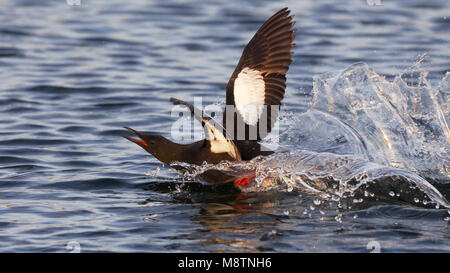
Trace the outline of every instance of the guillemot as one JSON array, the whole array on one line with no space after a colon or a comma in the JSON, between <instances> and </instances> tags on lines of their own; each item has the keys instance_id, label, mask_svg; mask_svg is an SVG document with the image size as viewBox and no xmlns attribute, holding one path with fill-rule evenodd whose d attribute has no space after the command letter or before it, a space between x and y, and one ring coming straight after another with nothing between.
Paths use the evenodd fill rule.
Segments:
<instances>
[{"instance_id":1,"label":"guillemot","mask_svg":"<svg viewBox=\"0 0 450 273\"><path fill-rule=\"evenodd\" d=\"M205 134L205 139L189 144L181 144L175 143L160 135L143 133L130 128L124 127L140 139L125 136L125 138L135 143L164 163L183 162L190 164L201 165L205 162L209 164L216 164L224 160L233 161L249 160L260 155L268 155L274 152L263 148L258 142L266 136L272 129L278 115L278 110L285 93L286 83L286 74L292 61L295 34L293 17L287 7L276 13L263 24L246 46L236 67L230 78L226 87L226 105L221 126L212 118L190 104L179 99L171 98L173 104L186 106L197 120L202 123ZM219 179L226 182L234 179L230 176L214 173L206 176L206 180L213 181ZM236 185L245 186L249 179L254 179L254 173L241 177L234 177ZM229 109L233 109L231 114Z\"/></svg>"}]
</instances>

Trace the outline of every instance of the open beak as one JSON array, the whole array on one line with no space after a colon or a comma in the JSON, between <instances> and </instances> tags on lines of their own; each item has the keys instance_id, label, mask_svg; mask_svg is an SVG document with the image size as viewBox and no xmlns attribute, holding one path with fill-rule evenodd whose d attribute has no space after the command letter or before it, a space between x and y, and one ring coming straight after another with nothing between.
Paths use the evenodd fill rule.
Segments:
<instances>
[{"instance_id":1,"label":"open beak","mask_svg":"<svg viewBox=\"0 0 450 273\"><path fill-rule=\"evenodd\" d=\"M122 136L132 142L136 143L138 145L147 150L149 148L147 143L144 141L142 141L144 138L143 134L133 129L128 127L123 127L126 129L131 132L142 140L141 140L126 136Z\"/></svg>"}]
</instances>

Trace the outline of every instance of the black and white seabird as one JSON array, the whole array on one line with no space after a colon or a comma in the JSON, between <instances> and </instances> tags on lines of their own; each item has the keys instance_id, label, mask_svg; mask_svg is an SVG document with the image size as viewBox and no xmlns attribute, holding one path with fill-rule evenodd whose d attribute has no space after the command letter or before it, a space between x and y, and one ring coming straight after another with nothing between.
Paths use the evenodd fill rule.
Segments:
<instances>
[{"instance_id":1,"label":"black and white seabird","mask_svg":"<svg viewBox=\"0 0 450 273\"><path fill-rule=\"evenodd\" d=\"M288 8L284 8L273 15L262 25L244 49L241 58L226 87L226 105L223 117L222 126L200 110L186 102L174 98L170 98L174 104L186 106L198 121L202 123L206 138L190 144L177 144L157 134L147 134L125 127L140 139L124 136L129 140L139 145L162 162L169 164L175 161L198 165L205 163L216 164L224 160L233 161L249 160L260 155L267 155L273 153L262 148L258 142L266 136L272 129L278 115L278 111L285 93L286 83L286 74L292 61L295 34L293 16L290 16ZM236 179L236 184L245 185L249 177L254 179L254 174L250 176ZM205 180L214 180L221 179L229 182L229 177L225 178L215 174Z\"/></svg>"}]
</instances>

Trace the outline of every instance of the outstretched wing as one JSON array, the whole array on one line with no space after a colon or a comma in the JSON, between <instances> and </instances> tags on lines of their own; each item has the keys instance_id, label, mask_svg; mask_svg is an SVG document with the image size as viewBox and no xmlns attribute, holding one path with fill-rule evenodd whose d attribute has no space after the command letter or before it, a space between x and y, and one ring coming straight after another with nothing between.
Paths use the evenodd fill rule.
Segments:
<instances>
[{"instance_id":1,"label":"outstretched wing","mask_svg":"<svg viewBox=\"0 0 450 273\"><path fill-rule=\"evenodd\" d=\"M171 97L170 100L174 105L182 105L187 107L194 116L202 125L204 130L205 136L205 145L208 146L213 153L227 153L233 158L239 161L241 158L240 154L234 142L229 138L231 137L226 137L226 130L216 121L211 117L201 110L195 107L191 104L181 100Z\"/></svg>"},{"instance_id":2,"label":"outstretched wing","mask_svg":"<svg viewBox=\"0 0 450 273\"><path fill-rule=\"evenodd\" d=\"M285 8L276 13L261 26L245 48L237 66L226 87L226 107L234 106L234 114L227 108L223 118L223 123L228 132L233 134L234 140L242 140L245 131L245 140L259 140L265 137L271 130L278 116L278 111L285 92L286 73L292 61L295 33L292 28L295 23L293 16L289 16L290 11ZM232 120L235 126L226 125ZM244 123L244 127L238 125Z\"/></svg>"}]
</instances>

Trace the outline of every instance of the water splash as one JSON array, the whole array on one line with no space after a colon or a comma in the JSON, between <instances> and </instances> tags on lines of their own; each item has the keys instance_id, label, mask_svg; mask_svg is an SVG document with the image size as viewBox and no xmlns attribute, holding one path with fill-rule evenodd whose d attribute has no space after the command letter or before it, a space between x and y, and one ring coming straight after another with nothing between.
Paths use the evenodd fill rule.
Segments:
<instances>
[{"instance_id":1,"label":"water splash","mask_svg":"<svg viewBox=\"0 0 450 273\"><path fill-rule=\"evenodd\" d=\"M289 129L280 135L279 141L288 150L295 148L305 149L320 152L330 152L338 154L352 154L372 162L413 171L431 179L450 181L450 153L450 133L448 125L449 113L450 71L446 74L436 89L432 88L425 71L420 72L417 76L415 87L408 85L403 78L405 71L390 82L363 63L356 63L340 73L328 73L314 77L313 96L309 111L296 116L289 125Z\"/></svg>"},{"instance_id":2,"label":"water splash","mask_svg":"<svg viewBox=\"0 0 450 273\"><path fill-rule=\"evenodd\" d=\"M325 205L320 200L336 202L341 209L348 200L353 208L371 201L396 202L405 202L411 205L429 207L449 207L449 201L426 180L419 175L430 178L449 181L449 155L448 100L450 73L447 74L436 89L432 89L425 72L419 73L416 86L409 86L400 75L390 82L363 63L356 63L340 73L327 73L314 78L313 97L310 108L306 113L299 114L290 119L289 127L277 138L286 152L278 152L268 157L259 157L247 162L224 162L214 165L188 166L184 163L176 163L186 170L185 176L194 180L207 171L216 170L232 176L252 172L256 174L256 180L242 191L298 191L307 192L318 196L312 207Z\"/></svg>"},{"instance_id":3,"label":"water splash","mask_svg":"<svg viewBox=\"0 0 450 273\"><path fill-rule=\"evenodd\" d=\"M216 170L231 174L235 174L254 171L256 175L255 181L241 190L248 192L277 191L291 192L296 191L317 195L313 202L314 206L324 205L321 200L338 202L350 200L355 206L366 201L400 202L418 206L433 207L437 205L449 208L450 206L446 198L428 182L416 174L409 171L386 166L364 160L359 157L350 155L340 155L329 153L319 153L303 150L288 151L264 157L259 157L247 162L232 162L224 161L218 164L205 164L201 166L189 166L190 170L184 174L194 179L206 171Z\"/></svg>"}]
</instances>

